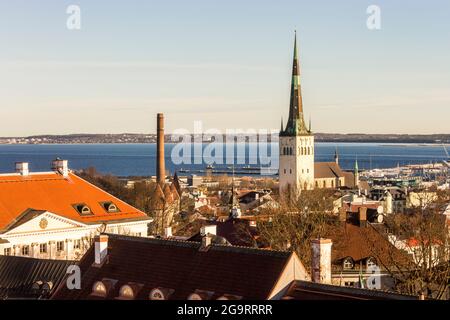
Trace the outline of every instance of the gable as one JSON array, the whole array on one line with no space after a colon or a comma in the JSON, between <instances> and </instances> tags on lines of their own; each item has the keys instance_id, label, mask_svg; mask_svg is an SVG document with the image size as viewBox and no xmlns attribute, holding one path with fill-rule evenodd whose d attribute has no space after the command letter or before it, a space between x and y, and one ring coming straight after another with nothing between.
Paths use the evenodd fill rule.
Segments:
<instances>
[{"instance_id":1,"label":"gable","mask_svg":"<svg viewBox=\"0 0 450 320\"><path fill-rule=\"evenodd\" d=\"M14 224L10 225L4 235L11 235L24 233L39 232L46 232L54 230L59 230L72 229L76 228L85 227L86 225L46 211L37 211L31 210L21 219L17 220ZM26 217L31 214L30 218Z\"/></svg>"}]
</instances>

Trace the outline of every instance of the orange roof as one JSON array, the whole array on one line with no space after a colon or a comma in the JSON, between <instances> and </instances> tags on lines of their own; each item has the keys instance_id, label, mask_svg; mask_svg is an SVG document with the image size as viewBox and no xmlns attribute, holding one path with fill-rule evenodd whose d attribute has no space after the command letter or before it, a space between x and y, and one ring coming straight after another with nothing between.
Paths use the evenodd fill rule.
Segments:
<instances>
[{"instance_id":1,"label":"orange roof","mask_svg":"<svg viewBox=\"0 0 450 320\"><path fill-rule=\"evenodd\" d=\"M0 175L0 230L4 229L12 223L29 209L40 210L45 210L82 223L88 224L127 219L146 219L147 215L143 212L122 201L79 177L71 173L65 179L61 174L49 172L50 173L32 174L28 176L22 176L13 174L9 175ZM91 210L91 214L82 217L74 207L75 204L86 204ZM103 202L111 202L115 204L120 211L116 213L108 213L102 205Z\"/></svg>"}]
</instances>

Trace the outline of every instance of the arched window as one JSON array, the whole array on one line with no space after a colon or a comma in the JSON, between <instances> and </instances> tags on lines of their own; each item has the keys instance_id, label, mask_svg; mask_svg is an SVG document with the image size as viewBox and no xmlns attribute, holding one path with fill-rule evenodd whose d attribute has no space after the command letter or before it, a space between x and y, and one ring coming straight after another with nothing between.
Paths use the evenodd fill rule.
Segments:
<instances>
[{"instance_id":1,"label":"arched window","mask_svg":"<svg viewBox=\"0 0 450 320\"><path fill-rule=\"evenodd\" d=\"M307 187L307 182L305 182L304 185L304 190L307 190L308 186Z\"/></svg>"},{"instance_id":2,"label":"arched window","mask_svg":"<svg viewBox=\"0 0 450 320\"><path fill-rule=\"evenodd\" d=\"M174 291L173 289L164 288L158 287L160 288L156 288L151 291L149 297L150 300L168 300L171 295Z\"/></svg>"},{"instance_id":3,"label":"arched window","mask_svg":"<svg viewBox=\"0 0 450 320\"><path fill-rule=\"evenodd\" d=\"M323 188L326 188L326 180L324 180L323 183Z\"/></svg>"},{"instance_id":4,"label":"arched window","mask_svg":"<svg viewBox=\"0 0 450 320\"><path fill-rule=\"evenodd\" d=\"M101 297L105 297L107 292L106 286L100 281L96 281L98 282L95 282L92 288L92 295L101 296Z\"/></svg>"},{"instance_id":5,"label":"arched window","mask_svg":"<svg viewBox=\"0 0 450 320\"><path fill-rule=\"evenodd\" d=\"M128 285L123 285L120 289L119 296L120 294L120 298L125 299L134 299L135 295L133 289Z\"/></svg>"}]
</instances>

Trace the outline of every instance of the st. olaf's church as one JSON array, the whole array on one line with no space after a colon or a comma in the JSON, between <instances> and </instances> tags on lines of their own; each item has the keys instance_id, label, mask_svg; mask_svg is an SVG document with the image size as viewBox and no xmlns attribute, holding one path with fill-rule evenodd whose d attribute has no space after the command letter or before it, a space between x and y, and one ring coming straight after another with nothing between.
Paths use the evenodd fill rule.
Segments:
<instances>
[{"instance_id":1,"label":"st. olaf's church","mask_svg":"<svg viewBox=\"0 0 450 320\"><path fill-rule=\"evenodd\" d=\"M300 78L300 73L298 57L297 42L295 36L293 65L290 101L289 116L285 129L282 122L279 137L279 152L280 156L279 165L279 183L280 193L289 190L311 190L317 188L332 188L347 187L351 188L359 184L358 173L345 172L340 168L337 152L333 162L314 162L315 151L314 142L314 135L311 129L311 122L307 128L304 118Z\"/></svg>"}]
</instances>

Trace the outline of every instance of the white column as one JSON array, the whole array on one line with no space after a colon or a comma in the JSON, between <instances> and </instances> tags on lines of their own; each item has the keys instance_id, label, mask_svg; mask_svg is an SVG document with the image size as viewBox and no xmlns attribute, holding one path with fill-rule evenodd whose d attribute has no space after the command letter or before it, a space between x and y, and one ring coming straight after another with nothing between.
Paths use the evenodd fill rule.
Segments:
<instances>
[{"instance_id":1,"label":"white column","mask_svg":"<svg viewBox=\"0 0 450 320\"><path fill-rule=\"evenodd\" d=\"M49 259L56 259L56 245L55 241L49 241L48 244L48 255Z\"/></svg>"},{"instance_id":2,"label":"white column","mask_svg":"<svg viewBox=\"0 0 450 320\"><path fill-rule=\"evenodd\" d=\"M73 259L72 254L73 256L73 244L72 239L66 239L65 241L66 245L65 246L66 248L65 252L66 256L65 258L69 260Z\"/></svg>"}]
</instances>

